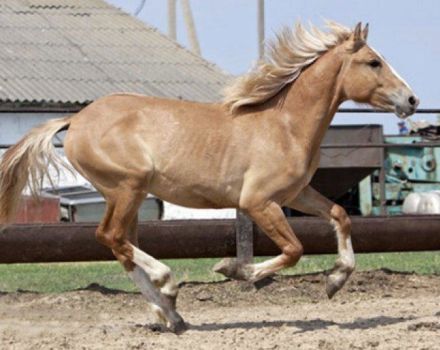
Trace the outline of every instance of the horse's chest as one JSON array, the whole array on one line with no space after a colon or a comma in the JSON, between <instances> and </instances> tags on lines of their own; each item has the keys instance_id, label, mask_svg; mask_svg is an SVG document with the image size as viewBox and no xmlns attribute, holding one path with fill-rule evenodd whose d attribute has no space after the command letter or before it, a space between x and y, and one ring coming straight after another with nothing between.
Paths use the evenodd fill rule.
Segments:
<instances>
[{"instance_id":1,"label":"horse's chest","mask_svg":"<svg viewBox=\"0 0 440 350\"><path fill-rule=\"evenodd\" d=\"M318 152L310 157L306 157L302 159L297 159L291 162L287 162L281 171L285 174L284 179L285 177L284 187L283 189L288 197L292 194L305 187L310 183L319 165L320 159L320 153Z\"/></svg>"}]
</instances>

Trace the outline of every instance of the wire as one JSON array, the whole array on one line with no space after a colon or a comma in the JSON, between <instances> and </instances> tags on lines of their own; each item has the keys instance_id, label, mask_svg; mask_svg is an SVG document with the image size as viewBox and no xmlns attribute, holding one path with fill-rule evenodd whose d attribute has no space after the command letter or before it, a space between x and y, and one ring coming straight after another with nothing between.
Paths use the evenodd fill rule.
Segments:
<instances>
[{"instance_id":1,"label":"wire","mask_svg":"<svg viewBox=\"0 0 440 350\"><path fill-rule=\"evenodd\" d=\"M140 4L139 5L135 11L134 14L134 16L137 16L142 10L143 9L146 2L146 0L141 0Z\"/></svg>"}]
</instances>

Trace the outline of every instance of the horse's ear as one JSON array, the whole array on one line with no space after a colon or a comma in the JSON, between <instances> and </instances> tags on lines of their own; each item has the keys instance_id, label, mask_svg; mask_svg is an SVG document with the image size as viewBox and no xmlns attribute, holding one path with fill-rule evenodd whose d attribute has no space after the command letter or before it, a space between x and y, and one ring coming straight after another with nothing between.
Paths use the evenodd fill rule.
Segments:
<instances>
[{"instance_id":1,"label":"horse's ear","mask_svg":"<svg viewBox=\"0 0 440 350\"><path fill-rule=\"evenodd\" d=\"M355 52L356 52L365 45L365 41L363 35L362 24L360 21L356 26L351 36L352 42L352 51Z\"/></svg>"},{"instance_id":2,"label":"horse's ear","mask_svg":"<svg viewBox=\"0 0 440 350\"><path fill-rule=\"evenodd\" d=\"M362 37L364 41L367 41L369 29L369 23L367 23L362 31Z\"/></svg>"},{"instance_id":3,"label":"horse's ear","mask_svg":"<svg viewBox=\"0 0 440 350\"><path fill-rule=\"evenodd\" d=\"M356 26L353 33L354 41L359 41L363 39L362 36L362 22L359 22Z\"/></svg>"}]
</instances>

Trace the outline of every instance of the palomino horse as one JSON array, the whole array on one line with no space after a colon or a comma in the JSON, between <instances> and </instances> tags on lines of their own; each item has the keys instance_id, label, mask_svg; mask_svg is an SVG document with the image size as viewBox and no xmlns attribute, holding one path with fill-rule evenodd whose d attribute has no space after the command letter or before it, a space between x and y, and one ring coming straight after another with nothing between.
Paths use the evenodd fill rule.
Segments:
<instances>
[{"instance_id":1,"label":"palomino horse","mask_svg":"<svg viewBox=\"0 0 440 350\"><path fill-rule=\"evenodd\" d=\"M329 23L327 33L312 27L308 32L299 24L295 30L284 30L270 47L270 55L252 71L237 80L227 89L224 104L205 104L129 94L116 94L99 99L71 117L53 120L33 129L4 155L0 168L0 223L5 224L12 220L22 190L27 182L35 192L47 172L48 164L56 167L60 160L52 147L52 137L59 131L68 130L64 143L65 152L73 167L93 184L103 195L107 203L106 212L96 232L97 240L111 249L145 297L160 320L177 333L184 330L186 325L174 308L178 290L169 268L137 247L137 210L148 192L166 201L193 208L237 208L248 214L280 248L281 255L261 263L243 265L227 259L216 268L230 277L256 281L297 263L304 250L280 208L285 206L328 219L335 228L338 244L339 257L327 281L327 292L330 297L343 286L355 266L350 234L350 221L344 209L319 194L309 183L318 166L321 141L339 105L347 99L369 104L404 118L414 113L419 102L407 84L402 80L381 55L366 44L368 26L362 28L360 22L353 31L335 23Z\"/></svg>"}]
</instances>

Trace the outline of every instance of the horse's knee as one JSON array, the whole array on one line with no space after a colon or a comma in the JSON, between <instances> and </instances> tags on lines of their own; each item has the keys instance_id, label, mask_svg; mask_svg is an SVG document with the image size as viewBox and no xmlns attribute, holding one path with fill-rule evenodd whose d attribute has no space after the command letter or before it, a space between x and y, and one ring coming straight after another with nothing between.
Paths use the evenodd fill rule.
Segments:
<instances>
[{"instance_id":1,"label":"horse's knee","mask_svg":"<svg viewBox=\"0 0 440 350\"><path fill-rule=\"evenodd\" d=\"M290 244L283 248L282 251L286 259L286 266L292 266L296 264L304 253L304 250L302 244L298 242L297 244Z\"/></svg>"}]
</instances>

